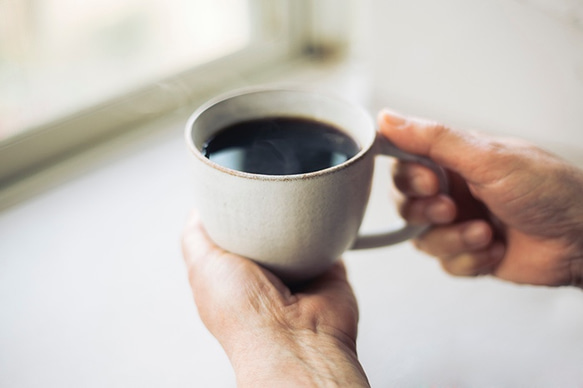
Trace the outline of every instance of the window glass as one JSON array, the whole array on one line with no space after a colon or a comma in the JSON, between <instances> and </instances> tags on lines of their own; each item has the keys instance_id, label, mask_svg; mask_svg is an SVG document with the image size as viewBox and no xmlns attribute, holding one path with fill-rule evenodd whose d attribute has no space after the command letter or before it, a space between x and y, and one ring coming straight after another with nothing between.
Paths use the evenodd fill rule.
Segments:
<instances>
[{"instance_id":1,"label":"window glass","mask_svg":"<svg viewBox=\"0 0 583 388\"><path fill-rule=\"evenodd\" d=\"M164 77L239 50L251 43L251 19L248 1L242 0L0 0L0 141L26 129L62 117L113 97L119 96Z\"/></svg>"}]
</instances>

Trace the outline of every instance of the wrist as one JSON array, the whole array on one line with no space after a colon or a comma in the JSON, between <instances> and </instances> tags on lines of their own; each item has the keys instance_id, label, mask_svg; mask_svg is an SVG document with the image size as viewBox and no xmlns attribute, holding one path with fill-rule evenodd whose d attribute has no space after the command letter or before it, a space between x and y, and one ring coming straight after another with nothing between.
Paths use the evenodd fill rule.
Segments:
<instances>
[{"instance_id":1,"label":"wrist","mask_svg":"<svg viewBox=\"0 0 583 388\"><path fill-rule=\"evenodd\" d=\"M237 347L232 349L226 349L237 377L237 386L242 387L270 386L287 387L342 387L346 386L363 387L369 387L368 380L358 360L354 343L349 341L342 341L331 335L309 331L299 332L292 332L281 330L268 335L263 332L251 337L249 341L242 342L238 341Z\"/></svg>"}]
</instances>

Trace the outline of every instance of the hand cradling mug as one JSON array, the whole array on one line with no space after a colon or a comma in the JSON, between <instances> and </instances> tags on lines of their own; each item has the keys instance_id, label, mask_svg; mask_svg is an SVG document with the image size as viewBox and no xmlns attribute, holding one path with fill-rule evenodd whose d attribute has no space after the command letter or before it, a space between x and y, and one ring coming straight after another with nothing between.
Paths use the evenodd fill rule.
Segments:
<instances>
[{"instance_id":1,"label":"hand cradling mug","mask_svg":"<svg viewBox=\"0 0 583 388\"><path fill-rule=\"evenodd\" d=\"M210 238L223 249L256 261L289 283L307 280L322 273L348 249L374 248L394 244L420 235L427 227L409 225L380 234L361 236L358 232L364 216L372 183L375 155L387 155L426 165L439 175L441 191L447 191L446 175L442 168L425 158L403 152L377 133L372 119L363 109L341 99L305 90L275 89L246 89L222 96L203 105L189 119L186 129L186 142L194 156L196 204L203 224Z\"/></svg>"}]
</instances>

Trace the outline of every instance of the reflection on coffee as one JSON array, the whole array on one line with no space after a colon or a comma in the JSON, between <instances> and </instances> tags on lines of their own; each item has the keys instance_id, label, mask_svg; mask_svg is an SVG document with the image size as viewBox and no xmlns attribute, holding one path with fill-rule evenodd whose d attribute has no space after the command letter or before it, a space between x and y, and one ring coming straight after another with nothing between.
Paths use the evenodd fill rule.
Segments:
<instances>
[{"instance_id":1,"label":"reflection on coffee","mask_svg":"<svg viewBox=\"0 0 583 388\"><path fill-rule=\"evenodd\" d=\"M358 153L359 147L353 139L340 130L331 125L313 120L301 118L281 117L271 117L240 122L231 125L219 131L204 144L202 152L209 159L228 168L245 172L268 175L286 175L307 173L331 167L344 162Z\"/></svg>"}]
</instances>

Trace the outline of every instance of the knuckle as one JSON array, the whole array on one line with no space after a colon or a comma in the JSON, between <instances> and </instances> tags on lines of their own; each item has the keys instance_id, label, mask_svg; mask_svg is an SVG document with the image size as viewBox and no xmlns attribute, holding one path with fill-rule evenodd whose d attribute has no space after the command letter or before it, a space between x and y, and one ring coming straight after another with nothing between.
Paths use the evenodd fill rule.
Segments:
<instances>
[{"instance_id":1,"label":"knuckle","mask_svg":"<svg viewBox=\"0 0 583 388\"><path fill-rule=\"evenodd\" d=\"M436 144L439 143L445 142L447 143L451 133L451 129L447 126L443 124L436 122L432 122L430 126L434 129L433 130L432 142ZM432 157L431 153L429 156Z\"/></svg>"}]
</instances>

